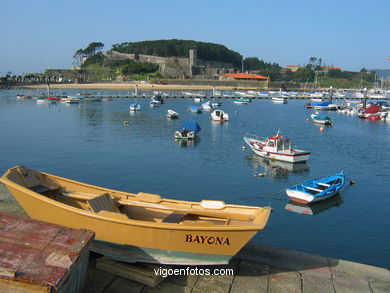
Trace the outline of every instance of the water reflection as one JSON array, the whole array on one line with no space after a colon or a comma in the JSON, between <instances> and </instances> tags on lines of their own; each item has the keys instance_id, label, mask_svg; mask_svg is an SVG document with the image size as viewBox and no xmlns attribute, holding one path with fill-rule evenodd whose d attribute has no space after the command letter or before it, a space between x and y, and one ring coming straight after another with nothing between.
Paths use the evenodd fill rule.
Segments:
<instances>
[{"instance_id":1,"label":"water reflection","mask_svg":"<svg viewBox=\"0 0 390 293\"><path fill-rule=\"evenodd\" d=\"M200 137L195 137L197 138L189 140L185 139L175 139L175 143L181 147L185 148L186 147L196 147L196 146L200 141L201 140Z\"/></svg>"},{"instance_id":2,"label":"water reflection","mask_svg":"<svg viewBox=\"0 0 390 293\"><path fill-rule=\"evenodd\" d=\"M251 161L253 167L254 175L262 174L264 176L269 175L273 178L287 178L289 173L293 173L304 172L309 171L309 167L306 162L300 163L291 163L274 160L269 159L261 157L253 153L246 157L247 160Z\"/></svg>"},{"instance_id":3,"label":"water reflection","mask_svg":"<svg viewBox=\"0 0 390 293\"><path fill-rule=\"evenodd\" d=\"M311 215L315 215L334 207L340 207L343 202L343 201L340 195L337 195L333 197L326 200L308 205L298 203L291 201L290 202L286 204L285 208L286 210L300 214Z\"/></svg>"}]
</instances>

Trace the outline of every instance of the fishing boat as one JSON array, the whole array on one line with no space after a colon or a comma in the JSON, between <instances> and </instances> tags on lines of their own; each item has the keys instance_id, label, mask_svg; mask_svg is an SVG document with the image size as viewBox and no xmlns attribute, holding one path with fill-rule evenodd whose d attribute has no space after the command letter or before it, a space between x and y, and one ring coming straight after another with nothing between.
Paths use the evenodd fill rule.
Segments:
<instances>
[{"instance_id":1,"label":"fishing boat","mask_svg":"<svg viewBox=\"0 0 390 293\"><path fill-rule=\"evenodd\" d=\"M195 105L190 105L188 108L189 111L196 113L202 113L203 109L203 107L199 107Z\"/></svg>"},{"instance_id":2,"label":"fishing boat","mask_svg":"<svg viewBox=\"0 0 390 293\"><path fill-rule=\"evenodd\" d=\"M17 166L8 170L0 179L6 186L28 215L35 219L74 228L88 229L95 232L96 238L90 249L120 261L191 265L218 264L226 264L255 234L266 226L271 211L271 207L255 207L225 204L223 201L203 200L199 202L184 201L163 198L159 195L140 192L136 194L90 185L28 168L23 166Z\"/></svg>"},{"instance_id":3,"label":"fishing boat","mask_svg":"<svg viewBox=\"0 0 390 293\"><path fill-rule=\"evenodd\" d=\"M275 136L268 138L262 139L257 136L252 134L248 134L244 137L244 141L247 143L254 153L262 157L287 162L294 163L298 163L307 161L312 153L306 151L297 149L293 149L291 145L291 138L280 136L278 132Z\"/></svg>"},{"instance_id":4,"label":"fishing boat","mask_svg":"<svg viewBox=\"0 0 390 293\"><path fill-rule=\"evenodd\" d=\"M301 184L296 185L286 189L287 194L293 201L306 204L309 203L321 201L333 196L338 193L345 183L345 175L343 170L333 175L323 177L316 179L311 179L306 181Z\"/></svg>"},{"instance_id":5,"label":"fishing boat","mask_svg":"<svg viewBox=\"0 0 390 293\"><path fill-rule=\"evenodd\" d=\"M197 137L197 133L201 131L201 128L198 123L194 120L185 120L174 134L175 139L194 139Z\"/></svg>"},{"instance_id":6,"label":"fishing boat","mask_svg":"<svg viewBox=\"0 0 390 293\"><path fill-rule=\"evenodd\" d=\"M168 110L167 113L167 118L169 118L174 119L179 118L179 114L176 112L172 110Z\"/></svg>"},{"instance_id":7,"label":"fishing boat","mask_svg":"<svg viewBox=\"0 0 390 293\"><path fill-rule=\"evenodd\" d=\"M330 117L326 116L319 115L319 114L317 111L313 114L311 114L311 117L314 123L327 125L331 125L332 123L332 119Z\"/></svg>"},{"instance_id":8,"label":"fishing boat","mask_svg":"<svg viewBox=\"0 0 390 293\"><path fill-rule=\"evenodd\" d=\"M221 110L216 110L211 113L211 117L213 121L221 122L225 122L229 120L229 115L223 111Z\"/></svg>"},{"instance_id":9,"label":"fishing boat","mask_svg":"<svg viewBox=\"0 0 390 293\"><path fill-rule=\"evenodd\" d=\"M130 104L129 109L129 110L133 112L138 111L140 111L141 107L141 105L136 103L132 103L134 104Z\"/></svg>"}]
</instances>

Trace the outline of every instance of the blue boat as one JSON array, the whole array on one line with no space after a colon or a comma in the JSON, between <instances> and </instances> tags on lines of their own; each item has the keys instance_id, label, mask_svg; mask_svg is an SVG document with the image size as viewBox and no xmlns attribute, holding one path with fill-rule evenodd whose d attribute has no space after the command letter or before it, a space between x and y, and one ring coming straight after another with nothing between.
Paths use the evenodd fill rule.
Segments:
<instances>
[{"instance_id":1,"label":"blue boat","mask_svg":"<svg viewBox=\"0 0 390 293\"><path fill-rule=\"evenodd\" d=\"M198 123L194 120L185 120L174 134L176 140L177 139L195 139L197 134L197 133L201 131L201 128Z\"/></svg>"},{"instance_id":2,"label":"blue boat","mask_svg":"<svg viewBox=\"0 0 390 293\"><path fill-rule=\"evenodd\" d=\"M307 180L301 184L296 185L286 189L287 194L293 201L306 204L321 201L333 196L338 193L345 183L345 175L343 170L338 173L329 176L323 177L316 179Z\"/></svg>"},{"instance_id":3,"label":"blue boat","mask_svg":"<svg viewBox=\"0 0 390 293\"><path fill-rule=\"evenodd\" d=\"M203 109L202 107L199 107L195 105L190 105L188 108L189 111L196 113L200 113L204 110Z\"/></svg>"}]
</instances>

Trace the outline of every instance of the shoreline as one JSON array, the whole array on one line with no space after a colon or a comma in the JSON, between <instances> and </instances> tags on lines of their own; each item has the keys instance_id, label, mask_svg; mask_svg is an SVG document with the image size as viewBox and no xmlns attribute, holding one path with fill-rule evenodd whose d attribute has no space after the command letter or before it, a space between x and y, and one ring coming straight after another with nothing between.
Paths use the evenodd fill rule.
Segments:
<instances>
[{"instance_id":1,"label":"shoreline","mask_svg":"<svg viewBox=\"0 0 390 293\"><path fill-rule=\"evenodd\" d=\"M188 85L166 85L160 84L138 83L83 83L81 84L50 84L50 89L91 89L114 90L135 90L135 89L148 91L157 90L175 91L176 90L212 90L214 86ZM215 86L215 90L234 90L243 89L247 90L256 89L252 87L248 88L244 87L220 86ZM32 85L14 86L15 88L38 89L46 89L48 84L35 84L37 85Z\"/></svg>"}]
</instances>

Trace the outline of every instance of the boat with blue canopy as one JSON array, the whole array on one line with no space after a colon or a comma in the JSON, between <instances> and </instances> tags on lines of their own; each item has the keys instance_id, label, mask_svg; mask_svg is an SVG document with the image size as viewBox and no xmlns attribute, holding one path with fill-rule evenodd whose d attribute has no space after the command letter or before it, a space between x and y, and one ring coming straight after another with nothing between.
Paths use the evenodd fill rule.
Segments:
<instances>
[{"instance_id":1,"label":"boat with blue canopy","mask_svg":"<svg viewBox=\"0 0 390 293\"><path fill-rule=\"evenodd\" d=\"M287 195L294 201L299 203L303 203L307 204L324 200L337 194L344 185L345 183L345 175L343 170L339 171L341 172L335 174L323 177L316 179L311 179L306 181L301 184L296 185L286 189Z\"/></svg>"},{"instance_id":2,"label":"boat with blue canopy","mask_svg":"<svg viewBox=\"0 0 390 293\"><path fill-rule=\"evenodd\" d=\"M197 133L201 131L201 128L198 123L194 120L185 120L174 134L176 140L177 139L195 139L197 135Z\"/></svg>"},{"instance_id":3,"label":"boat with blue canopy","mask_svg":"<svg viewBox=\"0 0 390 293\"><path fill-rule=\"evenodd\" d=\"M190 105L188 108L189 111L196 113L202 113L203 109L203 107L199 107L195 105Z\"/></svg>"}]
</instances>

